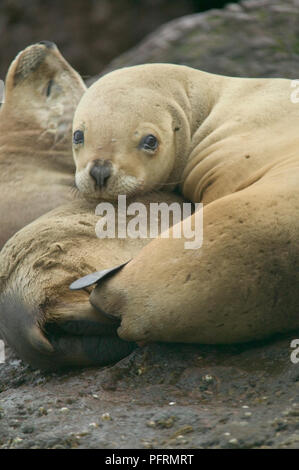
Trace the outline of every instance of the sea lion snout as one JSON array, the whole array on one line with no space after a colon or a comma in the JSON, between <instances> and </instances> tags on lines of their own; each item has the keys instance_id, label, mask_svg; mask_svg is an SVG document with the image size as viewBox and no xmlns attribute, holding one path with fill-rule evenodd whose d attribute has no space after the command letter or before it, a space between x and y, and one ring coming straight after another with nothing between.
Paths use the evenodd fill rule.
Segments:
<instances>
[{"instance_id":1,"label":"sea lion snout","mask_svg":"<svg viewBox=\"0 0 299 470\"><path fill-rule=\"evenodd\" d=\"M38 45L39 44L46 46L46 48L51 49L55 48L57 47L55 43L51 41L47 40L41 40L43 41L39 41Z\"/></svg>"},{"instance_id":2,"label":"sea lion snout","mask_svg":"<svg viewBox=\"0 0 299 470\"><path fill-rule=\"evenodd\" d=\"M111 174L111 162L107 160L103 160L97 159L98 160L94 160L93 164L90 169L90 173L91 177L95 180L96 184L100 189L104 187L106 185L107 181Z\"/></svg>"}]
</instances>

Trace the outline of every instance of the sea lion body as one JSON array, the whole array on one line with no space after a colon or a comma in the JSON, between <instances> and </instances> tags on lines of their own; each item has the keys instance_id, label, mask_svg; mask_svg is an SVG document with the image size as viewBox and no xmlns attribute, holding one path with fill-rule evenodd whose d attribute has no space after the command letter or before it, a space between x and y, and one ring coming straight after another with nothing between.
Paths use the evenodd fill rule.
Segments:
<instances>
[{"instance_id":1,"label":"sea lion body","mask_svg":"<svg viewBox=\"0 0 299 470\"><path fill-rule=\"evenodd\" d=\"M185 249L185 239L156 239L141 250L139 255L113 276L102 281L91 294L91 303L122 320L118 333L124 339L136 341L174 341L212 343L227 343L253 340L299 327L298 307L299 219L299 107L292 100L292 81L284 79L254 79L223 77L205 73L187 67L163 64L150 64L115 71L103 77L88 90L79 103L74 117L73 132L80 128L84 134L84 141L74 146L78 188L88 197L114 198L118 192L136 194L156 188L170 189L178 184L184 197L195 202L203 202L203 245L196 250ZM90 170L95 166L105 167L110 164L110 175L99 185Z\"/></svg>"},{"instance_id":2,"label":"sea lion body","mask_svg":"<svg viewBox=\"0 0 299 470\"><path fill-rule=\"evenodd\" d=\"M21 358L35 367L46 369L74 366L104 365L116 361L132 351L135 345L119 339L116 333L117 322L108 320L89 303L90 288L76 292L69 290L70 282L90 271L109 268L111 264L120 264L135 256L150 239L98 239L96 233L96 225L100 218L95 214L96 202L88 202L71 191L73 183L73 162L71 150L71 126L74 109L85 88L81 79L60 54L53 43L43 42L27 48L18 55L8 71L6 82L6 100L0 111L1 138L0 157L2 198L0 203L1 217L1 244L6 241L0 253L0 334L16 351ZM154 193L150 198L139 197L147 206L150 200L182 203L182 199L178 196ZM37 218L55 206L59 207Z\"/></svg>"},{"instance_id":3,"label":"sea lion body","mask_svg":"<svg viewBox=\"0 0 299 470\"><path fill-rule=\"evenodd\" d=\"M50 369L73 366L107 365L120 359L132 351L136 345L119 339L116 333L118 322L107 319L89 303L89 295L93 287L71 292L69 285L78 278L90 272L108 268L112 265L121 264L136 256L140 250L151 239L143 238L128 238L121 240L114 238L99 239L96 234L96 226L101 217L95 214L96 204L80 199L60 206L31 223L12 236L0 252L0 333L21 358L35 367ZM146 197L140 197L139 201L148 206L150 202L183 202L179 196L155 193Z\"/></svg>"},{"instance_id":4,"label":"sea lion body","mask_svg":"<svg viewBox=\"0 0 299 470\"><path fill-rule=\"evenodd\" d=\"M81 78L63 58L53 43L43 42L28 47L19 53L8 70L5 85L5 101L0 109L0 181L1 189L0 212L1 216L0 249L8 238L25 225L56 206L73 199L74 166L71 154L71 122L76 105L86 88Z\"/></svg>"}]
</instances>

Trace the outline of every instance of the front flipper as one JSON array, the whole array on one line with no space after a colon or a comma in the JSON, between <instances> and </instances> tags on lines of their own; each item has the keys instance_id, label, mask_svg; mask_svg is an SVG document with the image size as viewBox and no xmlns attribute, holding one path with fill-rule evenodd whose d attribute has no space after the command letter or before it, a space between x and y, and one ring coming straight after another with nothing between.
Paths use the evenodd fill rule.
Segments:
<instances>
[{"instance_id":1,"label":"front flipper","mask_svg":"<svg viewBox=\"0 0 299 470\"><path fill-rule=\"evenodd\" d=\"M61 303L48 309L46 313L47 318L37 308L29 307L15 292L14 296L9 295L1 296L0 309L1 313L0 320L0 331L3 337L22 359L34 367L46 370L56 370L61 368L91 366L105 366L116 362L131 353L136 347L135 343L122 340L117 336L116 331L119 321L114 322L105 318L100 318L98 314L87 302Z\"/></svg>"},{"instance_id":2,"label":"front flipper","mask_svg":"<svg viewBox=\"0 0 299 470\"><path fill-rule=\"evenodd\" d=\"M59 357L63 367L70 366L80 367L87 366L104 366L115 363L131 353L136 348L136 344L132 342L128 342L121 339L117 336L76 336L64 335L60 337L56 335L50 341L56 353Z\"/></svg>"}]
</instances>

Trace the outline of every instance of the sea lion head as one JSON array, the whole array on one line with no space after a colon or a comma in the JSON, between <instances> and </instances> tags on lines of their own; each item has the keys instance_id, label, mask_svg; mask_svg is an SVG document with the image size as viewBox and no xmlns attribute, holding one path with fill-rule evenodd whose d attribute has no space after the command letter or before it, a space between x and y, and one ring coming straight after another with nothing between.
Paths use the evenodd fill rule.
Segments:
<instances>
[{"instance_id":1,"label":"sea lion head","mask_svg":"<svg viewBox=\"0 0 299 470\"><path fill-rule=\"evenodd\" d=\"M79 190L90 198L116 199L119 194L130 196L161 188L166 184L176 183L179 176L176 171L180 168L176 163L178 154L182 155L187 150L189 135L186 113L185 93L178 81L168 76L170 87L167 87L167 70L175 66L164 64L149 64L126 68L115 71L106 75L93 84L84 94L76 110L73 125L73 152L76 165L76 183Z\"/></svg>"},{"instance_id":2,"label":"sea lion head","mask_svg":"<svg viewBox=\"0 0 299 470\"><path fill-rule=\"evenodd\" d=\"M60 53L54 43L43 41L27 47L18 54L11 64L6 75L4 101L0 109L0 185L2 189L0 203L1 222L0 239L0 248L20 228L54 207L73 198L74 174L74 164L72 156L72 121L75 109L86 88L80 76L67 62Z\"/></svg>"},{"instance_id":3,"label":"sea lion head","mask_svg":"<svg viewBox=\"0 0 299 470\"><path fill-rule=\"evenodd\" d=\"M5 137L13 131L19 139L20 132L23 140L20 145L26 145L26 136L32 140L32 133L39 134L38 144L47 148L51 145L57 149L69 147L72 117L79 100L86 88L80 76L68 63L61 54L55 44L49 41L42 41L27 47L18 54L9 67L5 82L5 100L0 109L0 125Z\"/></svg>"}]
</instances>

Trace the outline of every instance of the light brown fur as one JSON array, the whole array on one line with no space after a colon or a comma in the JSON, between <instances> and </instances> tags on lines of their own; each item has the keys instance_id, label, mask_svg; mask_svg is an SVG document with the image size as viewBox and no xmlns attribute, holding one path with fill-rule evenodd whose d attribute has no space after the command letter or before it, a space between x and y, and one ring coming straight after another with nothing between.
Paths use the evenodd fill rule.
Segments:
<instances>
[{"instance_id":1,"label":"light brown fur","mask_svg":"<svg viewBox=\"0 0 299 470\"><path fill-rule=\"evenodd\" d=\"M74 169L71 153L71 121L76 106L85 89L85 85L80 77L61 55L53 43L39 43L28 47L19 53L8 70L5 86L5 102L0 109L0 182L1 188L0 211L1 217L0 248L13 233L42 214L62 203L73 199Z\"/></svg>"},{"instance_id":2,"label":"light brown fur","mask_svg":"<svg viewBox=\"0 0 299 470\"><path fill-rule=\"evenodd\" d=\"M149 240L101 240L96 237L95 228L99 217L95 215L95 203L88 203L79 196L74 200L71 188L73 180L70 131L73 110L84 89L83 83L78 75L66 62L53 45L38 44L29 47L19 54L9 69L6 82L6 101L0 111L1 141L0 155L2 195L1 206L1 237L2 243L18 229L42 213L66 200L71 201L40 217L13 235L5 244L0 253L0 335L15 349L19 356L33 366L48 369L71 366L102 365L116 361L131 351L136 346L118 338L116 334L116 323L104 317L89 304L89 294L91 289L75 292L69 290L69 284L77 278L89 272L109 267L110 263L119 264L135 256ZM153 194L150 200L181 201L181 197ZM49 80L53 80L49 97L47 93ZM148 204L149 199L139 198Z\"/></svg>"},{"instance_id":3,"label":"light brown fur","mask_svg":"<svg viewBox=\"0 0 299 470\"><path fill-rule=\"evenodd\" d=\"M291 81L282 79L254 79L223 77L205 73L187 67L164 64L150 64L115 71L96 82L85 94L76 111L73 130L81 126L85 133L85 143L74 148L78 187L89 197L115 197L117 191L126 193L125 178L135 178L135 186L129 191L136 194L157 187L167 189L178 183L185 198L204 203L203 246L196 250L185 249L183 240L158 238L142 249L138 256L112 277L101 282L91 295L92 304L121 319L120 337L136 341L175 341L213 343L226 343L252 340L299 327L298 267L299 263L299 106L291 102ZM114 172L103 189L95 189L89 174L89 165L95 158L111 160ZM143 133L156 133L160 146L150 154L141 149L139 143Z\"/></svg>"},{"instance_id":4,"label":"light brown fur","mask_svg":"<svg viewBox=\"0 0 299 470\"><path fill-rule=\"evenodd\" d=\"M149 242L149 239L98 239L95 230L99 217L95 215L95 203L78 200L57 208L25 227L13 236L5 245L0 254L0 332L21 358L37 367L51 369L66 366L101 365L116 361L131 351L134 346L116 337L116 324L104 317L89 304L89 295L92 288L74 292L69 290L69 285L76 279L90 272L105 269L113 265L121 264L136 256L142 247ZM178 196L154 193L148 197L140 197L139 201L148 205L148 201L157 202L182 202Z\"/></svg>"}]
</instances>

